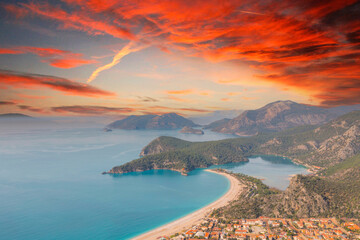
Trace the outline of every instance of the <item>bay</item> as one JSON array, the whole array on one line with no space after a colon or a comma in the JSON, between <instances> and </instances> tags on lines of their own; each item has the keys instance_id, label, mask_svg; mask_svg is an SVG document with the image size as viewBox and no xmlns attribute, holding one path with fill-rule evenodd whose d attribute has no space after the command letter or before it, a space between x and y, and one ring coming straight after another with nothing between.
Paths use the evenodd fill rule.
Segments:
<instances>
[{"instance_id":1,"label":"bay","mask_svg":"<svg viewBox=\"0 0 360 240\"><path fill-rule=\"evenodd\" d=\"M106 133L97 128L87 128L65 129L57 128L55 129L2 129L0 139L0 239L128 239L190 213L214 201L224 194L229 188L229 181L222 176L197 169L186 177L176 172L165 170L154 170L141 173L131 173L123 175L100 175L103 171L137 158L141 148L155 138L163 135L172 136L191 141L204 141L225 139L233 136L206 131L204 135L193 135L181 134L176 131L130 131L120 130ZM250 162L226 166L228 169L262 177L275 186L282 188L288 184L274 174L266 175L269 161L259 158L252 158ZM302 172L304 169L289 162L273 163L273 169L280 169L284 176Z\"/></svg>"}]
</instances>

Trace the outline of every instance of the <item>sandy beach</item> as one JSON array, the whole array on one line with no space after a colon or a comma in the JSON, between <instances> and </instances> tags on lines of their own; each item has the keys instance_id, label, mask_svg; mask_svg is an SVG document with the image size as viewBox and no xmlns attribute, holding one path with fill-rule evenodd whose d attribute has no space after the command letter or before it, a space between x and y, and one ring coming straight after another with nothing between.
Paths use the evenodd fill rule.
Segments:
<instances>
[{"instance_id":1,"label":"sandy beach","mask_svg":"<svg viewBox=\"0 0 360 240\"><path fill-rule=\"evenodd\" d=\"M229 174L221 172L217 172L212 170L204 170L211 172L222 175L228 178L230 182L230 187L227 193L217 200L202 208L179 219L162 226L155 229L133 238L133 240L147 240L156 239L161 236L169 236L176 233L179 233L190 228L191 227L201 222L204 217L206 216L214 209L227 205L229 201L235 200L242 190L244 186L234 177Z\"/></svg>"}]
</instances>

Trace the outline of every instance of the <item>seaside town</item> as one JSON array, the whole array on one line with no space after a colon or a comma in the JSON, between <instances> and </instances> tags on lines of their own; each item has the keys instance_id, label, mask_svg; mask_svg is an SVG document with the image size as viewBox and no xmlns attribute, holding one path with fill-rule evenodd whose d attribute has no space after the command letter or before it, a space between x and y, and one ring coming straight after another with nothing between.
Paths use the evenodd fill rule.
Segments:
<instances>
[{"instance_id":1,"label":"seaside town","mask_svg":"<svg viewBox=\"0 0 360 240\"><path fill-rule=\"evenodd\" d=\"M181 240L204 239L235 240L253 240L290 239L295 240L312 239L331 240L360 239L360 227L359 222L353 219L318 218L300 219L296 220L292 219L260 217L256 219L242 219L227 221L223 219L211 218L206 218L200 224L196 225L182 233L177 233L169 237L170 236L159 237L160 240Z\"/></svg>"}]
</instances>

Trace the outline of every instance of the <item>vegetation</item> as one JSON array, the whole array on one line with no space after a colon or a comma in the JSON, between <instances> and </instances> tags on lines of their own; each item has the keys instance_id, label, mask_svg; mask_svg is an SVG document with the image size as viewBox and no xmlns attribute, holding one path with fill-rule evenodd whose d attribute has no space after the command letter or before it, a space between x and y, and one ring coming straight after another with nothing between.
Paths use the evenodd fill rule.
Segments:
<instances>
[{"instance_id":1,"label":"vegetation","mask_svg":"<svg viewBox=\"0 0 360 240\"><path fill-rule=\"evenodd\" d=\"M173 138L166 138L170 140L166 145L162 145L162 148L175 148L178 150L167 151L155 154L146 155L143 157L127 163L121 166L115 167L109 172L114 173L121 173L137 171L143 171L153 169L170 169L184 172L188 172L197 168L204 168L213 165L218 165L235 162L248 161L244 154L251 146L234 147L230 142L224 142L220 144L203 143L191 144L189 147L186 141L179 141ZM153 146L150 145L143 150L144 153L148 152ZM164 141L162 139L158 141Z\"/></svg>"},{"instance_id":2,"label":"vegetation","mask_svg":"<svg viewBox=\"0 0 360 240\"><path fill-rule=\"evenodd\" d=\"M304 126L277 133L268 133L246 138L236 138L217 141L203 142L190 142L170 137L161 137L153 141L142 150L143 157L118 167L114 167L110 172L117 173L163 168L187 172L194 169L234 162L247 161L247 156L261 154L268 154L285 156L300 163L316 169L320 169L317 175L295 176L287 190L283 192L270 188L255 178L241 174L236 174L237 178L247 187L238 200L229 205L214 212L214 215L229 218L255 218L263 215L271 217L289 217L293 218L308 217L350 217L360 218L360 111L347 114L322 126Z\"/></svg>"},{"instance_id":3,"label":"vegetation","mask_svg":"<svg viewBox=\"0 0 360 240\"><path fill-rule=\"evenodd\" d=\"M236 138L217 141L201 142L190 142L171 137L160 137L154 140L147 146L143 150L141 154L144 157L125 164L122 166L113 168L111 172L117 173L147 170L155 168L161 168L190 171L195 168L234 162L247 161L247 157L251 155L262 154L268 154L286 156L293 160L311 167L312 166L328 167L334 165L359 152L360 152L360 142L358 138L360 121L360 111L347 114L322 126L305 126L299 127L278 133L268 133L246 138Z\"/></svg>"},{"instance_id":4,"label":"vegetation","mask_svg":"<svg viewBox=\"0 0 360 240\"><path fill-rule=\"evenodd\" d=\"M360 218L360 154L359 154L329 168L323 171L320 176L308 175L298 175L294 177L288 189L283 192L275 189L271 189L258 179L241 174L234 174L246 187L245 191L240 195L239 199L227 206L214 211L213 215L217 217L224 217L228 219L251 218L256 218L260 216L297 218L308 217L335 217Z\"/></svg>"},{"instance_id":5,"label":"vegetation","mask_svg":"<svg viewBox=\"0 0 360 240\"><path fill-rule=\"evenodd\" d=\"M233 174L240 182L246 186L244 191L240 194L238 199L227 206L214 210L212 214L215 217L220 217L222 216L228 219L251 218L257 218L266 214L264 211L263 206L268 200L272 196L276 196L282 193L281 191L273 188L270 188L266 185L259 179L244 174L236 173L238 174Z\"/></svg>"}]
</instances>

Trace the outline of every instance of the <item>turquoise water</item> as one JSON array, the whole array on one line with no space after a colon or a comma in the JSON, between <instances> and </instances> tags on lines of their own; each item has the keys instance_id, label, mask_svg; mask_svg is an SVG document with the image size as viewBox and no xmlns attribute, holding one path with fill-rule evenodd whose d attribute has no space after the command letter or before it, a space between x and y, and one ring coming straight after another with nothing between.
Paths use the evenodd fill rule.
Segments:
<instances>
[{"instance_id":1,"label":"turquoise water","mask_svg":"<svg viewBox=\"0 0 360 240\"><path fill-rule=\"evenodd\" d=\"M167 135L193 141L202 141L222 139L230 136L209 132L202 136L180 134L175 131L115 131L106 133L97 128L83 129L14 130L3 128L0 132L0 239L127 239L190 213L217 199L226 192L229 186L228 180L222 176L196 169L186 177L176 172L161 170L121 175L102 175L99 173L138 157L141 148L157 136ZM232 170L245 168L256 175L262 176L280 186L282 180L259 173L267 168L268 161L260 159L243 164L226 166ZM301 167L296 168L290 163L277 163L274 169L281 168L284 176L303 171ZM260 169L258 173L253 168Z\"/></svg>"},{"instance_id":2,"label":"turquoise water","mask_svg":"<svg viewBox=\"0 0 360 240\"><path fill-rule=\"evenodd\" d=\"M217 166L213 166L210 168L222 168L226 169L235 173L242 173L262 179L264 183L272 187L277 188L281 190L285 190L289 184L291 176L297 174L306 174L308 173L306 168L295 164L289 159L277 156L266 156L263 155L259 156L253 156L249 158L249 162L235 163Z\"/></svg>"}]
</instances>

